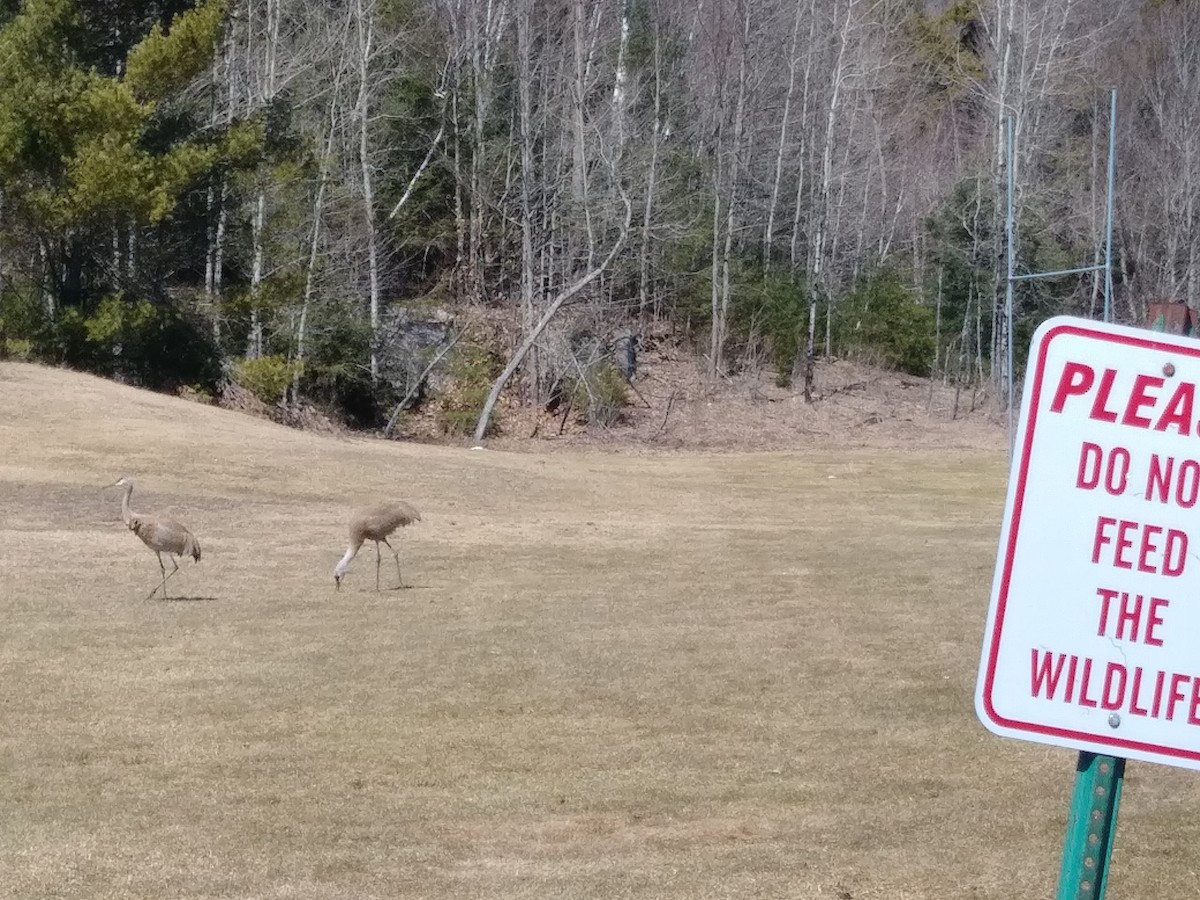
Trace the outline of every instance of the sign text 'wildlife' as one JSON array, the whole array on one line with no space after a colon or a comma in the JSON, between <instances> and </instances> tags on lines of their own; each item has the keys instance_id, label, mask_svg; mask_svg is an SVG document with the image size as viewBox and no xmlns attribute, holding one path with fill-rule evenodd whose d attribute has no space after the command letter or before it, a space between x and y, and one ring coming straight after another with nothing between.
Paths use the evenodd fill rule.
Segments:
<instances>
[{"instance_id":1,"label":"sign text 'wildlife'","mask_svg":"<svg viewBox=\"0 0 1200 900\"><path fill-rule=\"evenodd\" d=\"M1033 336L976 693L976 709L985 726L998 734L1104 754L1200 769L1200 396L1200 340L1058 316L1043 324Z\"/></svg>"}]
</instances>

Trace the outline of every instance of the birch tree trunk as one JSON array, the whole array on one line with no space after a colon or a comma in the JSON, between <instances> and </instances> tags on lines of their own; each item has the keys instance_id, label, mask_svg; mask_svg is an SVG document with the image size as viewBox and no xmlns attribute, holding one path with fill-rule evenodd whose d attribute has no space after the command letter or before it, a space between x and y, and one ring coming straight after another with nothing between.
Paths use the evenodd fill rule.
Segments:
<instances>
[{"instance_id":1,"label":"birch tree trunk","mask_svg":"<svg viewBox=\"0 0 1200 900\"><path fill-rule=\"evenodd\" d=\"M721 351L724 341L723 320L721 314L722 303L720 287L721 281L721 238L723 187L723 150L721 138L718 136L712 176L713 186L713 201L710 290L711 308L711 324L708 375L710 379L715 379L721 367Z\"/></svg>"},{"instance_id":2,"label":"birch tree trunk","mask_svg":"<svg viewBox=\"0 0 1200 900\"><path fill-rule=\"evenodd\" d=\"M370 139L370 126L373 103L371 62L374 48L374 0L355 0L355 29L357 42L358 84L356 115L358 127L358 151L361 181L364 234L366 242L368 274L368 305L371 342L369 368L372 384L378 380L379 372L378 354L380 331L380 292L379 251L375 211L375 191Z\"/></svg>"},{"instance_id":3,"label":"birch tree trunk","mask_svg":"<svg viewBox=\"0 0 1200 900\"><path fill-rule=\"evenodd\" d=\"M228 212L228 183L223 173L215 173L216 184L210 182L206 198L209 226L205 273L205 293L212 312L213 341L219 346L221 338L221 325L220 306L223 282L225 241ZM223 103L216 104L211 119L213 127L228 126L234 119L235 89L232 75L236 46L233 27L225 28L220 57L214 61L214 90Z\"/></svg>"},{"instance_id":4,"label":"birch tree trunk","mask_svg":"<svg viewBox=\"0 0 1200 900\"><path fill-rule=\"evenodd\" d=\"M721 263L721 291L719 315L719 343L714 339L714 374L719 373L723 360L724 344L727 334L729 310L731 298L731 272L733 241L735 230L735 215L738 197L743 134L745 129L745 113L749 48L750 8L746 2L743 15L739 60L738 93L735 105L733 142L730 151L730 161L728 181L728 194L725 204L724 236Z\"/></svg>"},{"instance_id":5,"label":"birch tree trunk","mask_svg":"<svg viewBox=\"0 0 1200 900\"><path fill-rule=\"evenodd\" d=\"M263 173L254 202L251 223L252 260L250 286L252 297L250 339L246 355L255 360L263 355L264 336L259 297L263 280L265 251L264 246L267 209L266 186L265 181L267 176ZM266 0L263 57L263 68L258 88L258 101L262 108L266 108L274 98L276 93L277 63L279 46L280 5L283 0ZM253 30L252 25L249 34L252 40Z\"/></svg>"},{"instance_id":6,"label":"birch tree trunk","mask_svg":"<svg viewBox=\"0 0 1200 900\"><path fill-rule=\"evenodd\" d=\"M1007 392L1005 388L1011 375L1007 363L1009 335L1007 330L1006 299L1007 288L1005 229L1008 165L1013 168L1012 181L1017 185L1018 159L1007 160L1007 118L1013 116L1014 146L1022 124L1019 111L1010 98L1010 81L1013 64L1015 0L997 0L994 38L997 50L993 164L993 204L992 223L994 270L992 315L993 333L991 353L993 388L1002 410L1007 407Z\"/></svg>"},{"instance_id":7,"label":"birch tree trunk","mask_svg":"<svg viewBox=\"0 0 1200 900\"><path fill-rule=\"evenodd\" d=\"M626 138L626 108L628 100L628 86L627 57L631 26L630 22L633 4L633 0L622 0L619 43L612 98L615 155L618 162L623 152Z\"/></svg>"},{"instance_id":8,"label":"birch tree trunk","mask_svg":"<svg viewBox=\"0 0 1200 900\"><path fill-rule=\"evenodd\" d=\"M258 299L262 281L264 260L263 236L266 204L265 189L261 185L254 202L251 224L252 243L251 290L252 297L250 339L246 354L248 359L257 359L263 355L263 332L262 313L260 309Z\"/></svg>"},{"instance_id":9,"label":"birch tree trunk","mask_svg":"<svg viewBox=\"0 0 1200 900\"><path fill-rule=\"evenodd\" d=\"M817 304L823 295L831 310L831 302L826 270L825 245L831 212L832 159L841 91L845 76L845 56L853 13L857 0L847 2L844 19L838 37L838 49L831 77L831 90L826 117L819 188L816 206L816 224L813 246L812 288L805 346L804 395L807 402L812 402L815 371L815 351L817 320Z\"/></svg>"},{"instance_id":10,"label":"birch tree trunk","mask_svg":"<svg viewBox=\"0 0 1200 900\"><path fill-rule=\"evenodd\" d=\"M796 8L793 24L790 51L788 58L788 82L784 100L779 136L775 157L775 163L766 224L764 232L763 263L765 268L770 268L772 264L776 213L778 205L788 144L790 116L795 91L798 62L797 55L801 21L804 7L800 0L796 0Z\"/></svg>"},{"instance_id":11,"label":"birch tree trunk","mask_svg":"<svg viewBox=\"0 0 1200 900\"><path fill-rule=\"evenodd\" d=\"M586 266L591 269L595 246L588 195L586 132L584 110L587 88L586 73L588 58L585 8L587 0L574 0L571 7L574 56L573 80L571 87L571 119L573 158L572 173L572 199L576 208L582 215L586 233Z\"/></svg>"},{"instance_id":12,"label":"birch tree trunk","mask_svg":"<svg viewBox=\"0 0 1200 900\"><path fill-rule=\"evenodd\" d=\"M532 201L534 176L534 143L532 101L532 49L530 31L530 14L531 0L522 0L516 13L517 25L518 99L519 115L521 220L520 224L521 240L521 304L523 315L523 333L529 335L535 326L535 269L537 265L533 243L534 211ZM529 403L540 403L540 377L538 356L535 345L530 352L530 363L526 368L526 396Z\"/></svg>"},{"instance_id":13,"label":"birch tree trunk","mask_svg":"<svg viewBox=\"0 0 1200 900\"><path fill-rule=\"evenodd\" d=\"M653 53L654 77L653 119L651 134L651 144L646 187L646 195L641 226L641 243L639 253L639 315L642 322L646 321L650 298L650 284L649 271L654 202L657 183L658 162L662 129L662 95L661 46L658 25L656 21Z\"/></svg>"},{"instance_id":14,"label":"birch tree trunk","mask_svg":"<svg viewBox=\"0 0 1200 900\"><path fill-rule=\"evenodd\" d=\"M713 196L710 278L710 346L708 360L708 377L713 380L722 372L730 289L729 270L734 212L733 208L737 195L738 164L744 113L746 77L747 38L749 11L740 1L734 10L743 15L736 25L739 73L733 111L728 109L729 93L727 73L736 37L725 31L721 36L721 50L714 75L716 83L713 165L712 174Z\"/></svg>"},{"instance_id":15,"label":"birch tree trunk","mask_svg":"<svg viewBox=\"0 0 1200 900\"><path fill-rule=\"evenodd\" d=\"M458 90L456 87L450 97L453 141L451 158L454 177L454 202L455 240L456 255L453 273L454 295L459 298L471 296L467 285L469 278L466 273L468 237L468 226L463 194L462 133L458 105Z\"/></svg>"},{"instance_id":16,"label":"birch tree trunk","mask_svg":"<svg viewBox=\"0 0 1200 900\"><path fill-rule=\"evenodd\" d=\"M476 303L483 301L483 273L482 269L484 218L486 200L484 182L485 145L484 136L488 107L490 82L487 61L487 49L488 31L485 23L481 28L478 5L468 0L471 10L469 15L473 100L470 207L467 278L469 298Z\"/></svg>"},{"instance_id":17,"label":"birch tree trunk","mask_svg":"<svg viewBox=\"0 0 1200 900\"><path fill-rule=\"evenodd\" d=\"M490 185L486 167L489 161L486 149L486 129L491 102L491 77L497 51L497 43L506 26L507 4L502 0L469 0L468 27L474 107L471 162L470 214L468 237L468 294L475 303L483 300L485 215L490 198Z\"/></svg>"},{"instance_id":18,"label":"birch tree trunk","mask_svg":"<svg viewBox=\"0 0 1200 900\"><path fill-rule=\"evenodd\" d=\"M343 54L334 67L333 82L330 92L322 151L318 163L319 169L317 189L312 208L312 226L310 232L302 305L297 328L295 362L292 385L292 406L298 409L300 401L300 382L306 350L306 332L309 309L314 298L326 196L332 169L338 113L342 102L341 85L345 67L346 41L342 40L339 43ZM349 17L345 30L349 31Z\"/></svg>"},{"instance_id":19,"label":"birch tree trunk","mask_svg":"<svg viewBox=\"0 0 1200 900\"><path fill-rule=\"evenodd\" d=\"M808 134L810 130L809 121L810 88L814 61L816 38L816 0L810 0L808 12L809 18L809 29L801 94L801 109L799 125L799 144L796 157L796 187L789 253L790 265L793 273L799 273L805 270L805 260L800 253L800 238L802 231L803 214L809 150ZM811 258L811 246L807 255Z\"/></svg>"}]
</instances>

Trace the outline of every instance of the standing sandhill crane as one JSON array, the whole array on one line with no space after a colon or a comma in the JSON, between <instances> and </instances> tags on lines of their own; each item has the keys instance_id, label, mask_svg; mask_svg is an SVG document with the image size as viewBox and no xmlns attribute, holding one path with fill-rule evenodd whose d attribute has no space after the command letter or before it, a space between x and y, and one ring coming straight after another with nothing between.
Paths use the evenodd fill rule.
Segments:
<instances>
[{"instance_id":1,"label":"standing sandhill crane","mask_svg":"<svg viewBox=\"0 0 1200 900\"><path fill-rule=\"evenodd\" d=\"M135 512L130 509L130 498L134 485L132 478L123 477L111 486L125 488L122 503L122 517L127 527L137 535L157 555L162 573L162 581L146 599L151 599L161 586L164 599L167 599L166 580L180 570L175 556L190 555L198 563L201 558L201 547L194 535L183 525L175 521L157 518L146 514ZM162 557L163 552L167 553L175 568L168 576Z\"/></svg>"},{"instance_id":2,"label":"standing sandhill crane","mask_svg":"<svg viewBox=\"0 0 1200 900\"><path fill-rule=\"evenodd\" d=\"M421 519L419 512L410 504L404 501L391 501L357 511L352 515L349 531L349 547L334 570L335 585L340 591L340 583L351 561L367 538L375 542L377 555L376 578L376 590L380 590L380 543L387 545L396 559L399 586L403 587L398 553L388 541L388 537L399 527L411 525Z\"/></svg>"}]
</instances>

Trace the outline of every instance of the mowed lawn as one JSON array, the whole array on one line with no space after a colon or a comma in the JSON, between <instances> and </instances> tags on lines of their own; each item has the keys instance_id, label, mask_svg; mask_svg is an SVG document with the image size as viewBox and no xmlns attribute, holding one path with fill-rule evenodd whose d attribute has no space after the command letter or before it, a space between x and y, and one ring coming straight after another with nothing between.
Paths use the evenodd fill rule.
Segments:
<instances>
[{"instance_id":1,"label":"mowed lawn","mask_svg":"<svg viewBox=\"0 0 1200 900\"><path fill-rule=\"evenodd\" d=\"M990 736L976 720L972 700L1008 465L1003 451L859 451L748 455L515 454L319 436L62 371L0 363L0 896L74 898L1028 898L1053 896L1076 754ZM1121 900L1199 897L1200 775L1165 767L1130 763L1109 896ZM424 519L397 540L410 589L374 591L374 546L363 548L338 594L330 572L343 551L349 509L385 496L410 500ZM204 558L170 580L171 601L143 600L160 576L154 555L120 523L120 491L102 489L124 474L135 478L134 509L177 517L199 536ZM384 558L384 587L395 586L395 564Z\"/></svg>"}]
</instances>

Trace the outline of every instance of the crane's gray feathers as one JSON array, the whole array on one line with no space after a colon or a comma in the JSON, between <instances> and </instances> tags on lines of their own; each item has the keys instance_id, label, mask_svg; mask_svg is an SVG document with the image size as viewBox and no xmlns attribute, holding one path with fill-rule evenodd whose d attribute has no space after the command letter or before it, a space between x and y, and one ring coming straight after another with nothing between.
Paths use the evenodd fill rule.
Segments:
<instances>
[{"instance_id":1,"label":"crane's gray feathers","mask_svg":"<svg viewBox=\"0 0 1200 900\"><path fill-rule=\"evenodd\" d=\"M394 501L374 506L360 511L352 518L350 526L351 541L360 543L366 540L383 541L399 527L406 527L420 520L420 513L410 504L404 501Z\"/></svg>"},{"instance_id":2,"label":"crane's gray feathers","mask_svg":"<svg viewBox=\"0 0 1200 900\"><path fill-rule=\"evenodd\" d=\"M130 507L130 499L134 484L131 478L123 477L114 484L124 489L122 504L122 519L131 531L147 546L157 554L163 574L161 586L165 598L167 577L161 554L167 553L177 571L176 556L190 556L198 563L201 558L200 544L193 534L182 524L168 519L159 519L149 515L132 511ZM160 588L156 587L150 597Z\"/></svg>"},{"instance_id":3,"label":"crane's gray feathers","mask_svg":"<svg viewBox=\"0 0 1200 900\"><path fill-rule=\"evenodd\" d=\"M335 584L340 588L340 583L350 563L366 540L372 540L376 543L377 556L376 587L379 588L379 542L387 544L392 551L397 565L398 578L403 586L398 552L388 542L388 537L398 528L405 527L421 520L420 512L406 501L391 501L357 511L352 516L349 529L349 545L344 555L335 568L334 573Z\"/></svg>"},{"instance_id":4,"label":"crane's gray feathers","mask_svg":"<svg viewBox=\"0 0 1200 900\"><path fill-rule=\"evenodd\" d=\"M164 552L181 556L191 556L197 563L201 558L201 547L194 535L182 524L169 520L160 520L145 516L135 515L129 524L130 529L149 547L157 552Z\"/></svg>"}]
</instances>

